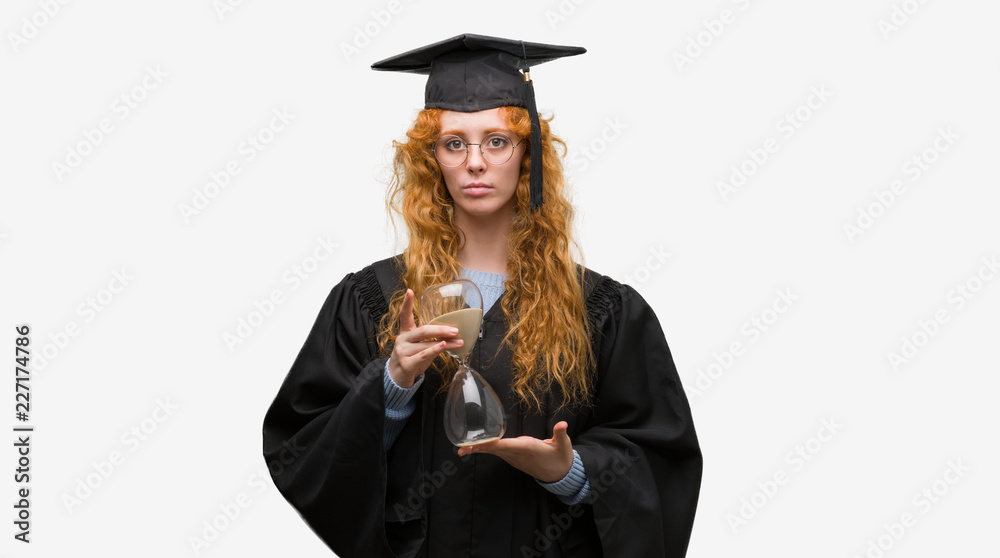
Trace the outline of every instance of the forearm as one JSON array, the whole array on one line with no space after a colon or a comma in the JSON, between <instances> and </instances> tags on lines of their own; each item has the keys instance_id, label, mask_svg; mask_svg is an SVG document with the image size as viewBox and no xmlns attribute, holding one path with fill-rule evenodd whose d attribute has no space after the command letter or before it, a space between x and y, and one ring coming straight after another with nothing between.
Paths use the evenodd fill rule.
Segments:
<instances>
[{"instance_id":1,"label":"forearm","mask_svg":"<svg viewBox=\"0 0 1000 558\"><path fill-rule=\"evenodd\" d=\"M406 421L412 415L417 403L412 399L424 379L423 375L419 376L411 387L403 388L397 385L393 380L389 371L389 364L387 358L383 372L383 380L385 399L385 416L384 449L389 449L405 425Z\"/></svg>"}]
</instances>

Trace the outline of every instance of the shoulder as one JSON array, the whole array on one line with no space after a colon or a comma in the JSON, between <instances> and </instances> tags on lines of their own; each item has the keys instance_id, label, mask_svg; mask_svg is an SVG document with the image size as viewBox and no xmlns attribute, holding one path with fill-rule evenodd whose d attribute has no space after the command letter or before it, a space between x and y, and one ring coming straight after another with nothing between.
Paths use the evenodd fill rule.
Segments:
<instances>
[{"instance_id":1,"label":"shoulder","mask_svg":"<svg viewBox=\"0 0 1000 558\"><path fill-rule=\"evenodd\" d=\"M376 261L348 274L348 278L358 279L378 275L382 275L388 272L401 274L404 267L401 253L381 260Z\"/></svg>"},{"instance_id":2,"label":"shoulder","mask_svg":"<svg viewBox=\"0 0 1000 558\"><path fill-rule=\"evenodd\" d=\"M388 311L388 302L392 297L393 293L400 287L404 268L403 260L401 255L396 255L372 263L355 272L348 274L341 283L355 292L359 304L372 315L376 320Z\"/></svg>"},{"instance_id":3,"label":"shoulder","mask_svg":"<svg viewBox=\"0 0 1000 558\"><path fill-rule=\"evenodd\" d=\"M633 288L597 271L578 264L577 269L582 275L584 298L589 308L605 308L621 303L623 298L629 298L635 292Z\"/></svg>"},{"instance_id":4,"label":"shoulder","mask_svg":"<svg viewBox=\"0 0 1000 558\"><path fill-rule=\"evenodd\" d=\"M588 315L592 324L598 326L609 321L616 322L621 318L623 308L632 312L639 310L651 310L647 302L632 286L619 282L608 276L586 267L578 265L578 269L583 272L583 281L584 297Z\"/></svg>"},{"instance_id":5,"label":"shoulder","mask_svg":"<svg viewBox=\"0 0 1000 558\"><path fill-rule=\"evenodd\" d=\"M383 314L388 311L388 302L394 289L400 282L401 272L397 266L401 260L398 255L371 263L358 270L346 274L339 282L332 286L321 311L327 314L360 313L368 316L377 323Z\"/></svg>"},{"instance_id":6,"label":"shoulder","mask_svg":"<svg viewBox=\"0 0 1000 558\"><path fill-rule=\"evenodd\" d=\"M334 288L344 288L364 290L379 286L382 283L391 283L400 279L405 271L402 255L395 255L372 263L347 274Z\"/></svg>"},{"instance_id":7,"label":"shoulder","mask_svg":"<svg viewBox=\"0 0 1000 558\"><path fill-rule=\"evenodd\" d=\"M624 290L627 286L608 276L586 267L578 264L577 268L582 276L582 284L585 303L588 315L592 324L596 325L610 316L616 315L620 310L623 298Z\"/></svg>"}]
</instances>

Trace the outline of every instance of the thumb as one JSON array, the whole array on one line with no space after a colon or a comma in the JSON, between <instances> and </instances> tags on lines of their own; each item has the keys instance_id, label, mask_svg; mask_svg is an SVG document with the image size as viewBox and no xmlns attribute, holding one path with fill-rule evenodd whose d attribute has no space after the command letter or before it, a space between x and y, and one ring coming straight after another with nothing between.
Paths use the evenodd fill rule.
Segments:
<instances>
[{"instance_id":1,"label":"thumb","mask_svg":"<svg viewBox=\"0 0 1000 558\"><path fill-rule=\"evenodd\" d=\"M565 445L571 445L571 441L567 433L568 423L565 421L561 421L554 425L552 439L553 443L560 446Z\"/></svg>"}]
</instances>

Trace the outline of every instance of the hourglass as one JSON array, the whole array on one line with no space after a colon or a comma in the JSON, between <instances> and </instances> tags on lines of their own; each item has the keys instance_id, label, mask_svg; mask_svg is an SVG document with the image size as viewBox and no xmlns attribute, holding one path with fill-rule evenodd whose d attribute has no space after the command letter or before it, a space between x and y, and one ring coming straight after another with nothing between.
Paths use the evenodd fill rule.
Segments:
<instances>
[{"instance_id":1,"label":"hourglass","mask_svg":"<svg viewBox=\"0 0 1000 558\"><path fill-rule=\"evenodd\" d=\"M431 285L421 295L420 309L422 318L431 324L455 326L464 342L460 348L446 351L457 361L458 368L451 383L446 397L444 423L446 435L453 444L460 447L479 444L499 439L504 435L506 418L503 407L495 392L485 379L468 365L469 354L476 342L483 316L482 295L474 282L464 279Z\"/></svg>"}]
</instances>

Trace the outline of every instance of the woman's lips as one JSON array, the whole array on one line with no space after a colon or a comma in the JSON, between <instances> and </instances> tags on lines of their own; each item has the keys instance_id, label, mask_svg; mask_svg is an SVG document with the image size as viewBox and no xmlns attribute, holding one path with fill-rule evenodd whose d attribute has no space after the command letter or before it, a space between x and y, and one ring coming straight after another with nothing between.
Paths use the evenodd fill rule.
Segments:
<instances>
[{"instance_id":1,"label":"woman's lips","mask_svg":"<svg viewBox=\"0 0 1000 558\"><path fill-rule=\"evenodd\" d=\"M474 183L463 187L463 192L471 196L481 196L486 194L490 192L492 188L484 184L480 183Z\"/></svg>"}]
</instances>

